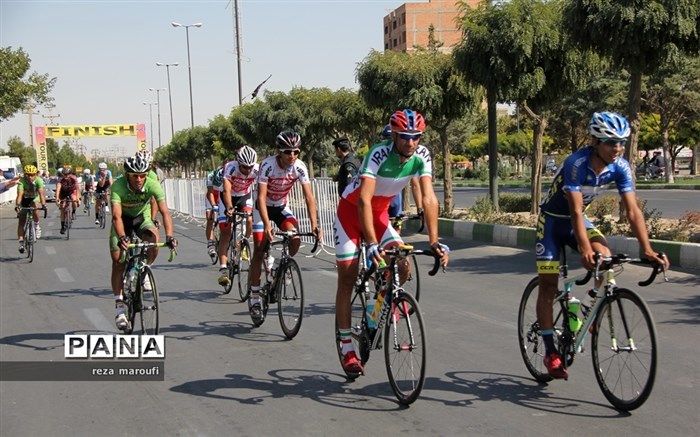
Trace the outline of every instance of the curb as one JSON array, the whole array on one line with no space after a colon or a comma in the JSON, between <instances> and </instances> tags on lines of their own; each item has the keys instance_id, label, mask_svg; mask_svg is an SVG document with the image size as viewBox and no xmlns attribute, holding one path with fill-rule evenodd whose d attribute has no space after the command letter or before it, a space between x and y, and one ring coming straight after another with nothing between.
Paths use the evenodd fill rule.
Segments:
<instances>
[{"instance_id":1,"label":"curb","mask_svg":"<svg viewBox=\"0 0 700 437\"><path fill-rule=\"evenodd\" d=\"M439 235L467 241L478 241L498 246L513 247L519 247L531 250L535 245L536 237L534 228L509 226L496 224L487 224L461 220L439 218L438 225ZM669 258L672 266L693 269L700 269L700 243L686 243L658 240L650 240L656 250L665 252ZM641 255L638 242L635 238L620 236L611 236L606 238L613 253L623 253ZM419 224L409 221L406 229L412 232L417 232Z\"/></svg>"}]
</instances>

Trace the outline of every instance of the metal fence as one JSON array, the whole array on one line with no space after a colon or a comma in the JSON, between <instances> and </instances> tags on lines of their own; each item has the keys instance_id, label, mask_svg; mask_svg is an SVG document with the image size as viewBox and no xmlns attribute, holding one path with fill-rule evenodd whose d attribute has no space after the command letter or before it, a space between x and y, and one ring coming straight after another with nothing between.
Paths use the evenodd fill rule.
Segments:
<instances>
[{"instance_id":1,"label":"metal fence","mask_svg":"<svg viewBox=\"0 0 700 437\"><path fill-rule=\"evenodd\" d=\"M173 212L174 216L182 218L186 222L193 221L203 225L205 218L205 206L206 184L204 179L165 179L163 184L166 195L167 204ZM323 232L323 244L327 247L333 246L333 225L336 215L336 211L339 200L336 183L330 178L316 178L311 181L311 187L316 200L319 218L319 225ZM310 231L310 222L302 190L300 184L295 184L289 196L288 204L299 221L300 232Z\"/></svg>"}]
</instances>

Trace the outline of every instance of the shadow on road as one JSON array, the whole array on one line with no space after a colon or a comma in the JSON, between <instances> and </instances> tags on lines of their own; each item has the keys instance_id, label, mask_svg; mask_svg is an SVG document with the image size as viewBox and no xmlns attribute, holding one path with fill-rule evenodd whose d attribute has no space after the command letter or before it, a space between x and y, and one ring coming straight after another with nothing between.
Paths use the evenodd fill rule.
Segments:
<instances>
[{"instance_id":1,"label":"shadow on road","mask_svg":"<svg viewBox=\"0 0 700 437\"><path fill-rule=\"evenodd\" d=\"M189 341L201 337L213 335L219 335L233 339L258 342L282 342L287 341L285 336L281 334L273 334L265 332L256 331L251 323L239 323L228 321L204 321L194 326L182 324L172 324L166 327L161 327L158 333L167 335L168 339ZM266 320L266 323L277 323L277 319L275 316L274 320Z\"/></svg>"},{"instance_id":2,"label":"shadow on road","mask_svg":"<svg viewBox=\"0 0 700 437\"><path fill-rule=\"evenodd\" d=\"M672 307L671 311L678 317L671 320L667 320L659 323L668 324L685 324L696 325L700 324L700 295L696 295L685 298L679 298L671 300L656 300L652 302L655 304L668 305Z\"/></svg>"},{"instance_id":3,"label":"shadow on road","mask_svg":"<svg viewBox=\"0 0 700 437\"><path fill-rule=\"evenodd\" d=\"M92 287L88 288L76 288L64 290L59 290L31 293L31 295L36 296L66 297L72 297L80 295L85 296L91 296L99 298L112 300L114 299L112 291L110 288L102 287Z\"/></svg>"},{"instance_id":4,"label":"shadow on road","mask_svg":"<svg viewBox=\"0 0 700 437\"><path fill-rule=\"evenodd\" d=\"M32 349L38 351L46 351L64 348L64 335L70 335L93 334L100 332L96 330L91 331L81 330L62 333L31 333L12 335L0 338L0 344Z\"/></svg>"}]
</instances>

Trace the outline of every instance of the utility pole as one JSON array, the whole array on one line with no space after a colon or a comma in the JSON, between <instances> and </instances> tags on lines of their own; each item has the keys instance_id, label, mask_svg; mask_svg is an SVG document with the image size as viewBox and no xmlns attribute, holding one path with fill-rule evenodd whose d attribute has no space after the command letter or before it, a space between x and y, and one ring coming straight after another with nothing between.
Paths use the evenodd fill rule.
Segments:
<instances>
[{"instance_id":1,"label":"utility pole","mask_svg":"<svg viewBox=\"0 0 700 437\"><path fill-rule=\"evenodd\" d=\"M23 113L28 114L29 118L28 117L29 125L29 138L30 146L34 149L34 142L33 115L40 115L40 112L34 112L35 106L31 101L23 112Z\"/></svg>"},{"instance_id":2,"label":"utility pole","mask_svg":"<svg viewBox=\"0 0 700 437\"><path fill-rule=\"evenodd\" d=\"M240 21L240 16L239 11L238 0L234 0L234 6L233 11L234 15L235 35L235 44L237 63L237 72L238 92L238 96L239 106L241 106L243 97L242 94L242 83L241 60L241 44Z\"/></svg>"}]
</instances>

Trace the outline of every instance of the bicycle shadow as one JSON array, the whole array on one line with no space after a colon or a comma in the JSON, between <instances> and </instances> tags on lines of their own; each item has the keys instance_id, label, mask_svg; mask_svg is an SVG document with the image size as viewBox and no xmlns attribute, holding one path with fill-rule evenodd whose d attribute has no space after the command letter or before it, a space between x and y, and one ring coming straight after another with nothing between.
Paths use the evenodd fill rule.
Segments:
<instances>
[{"instance_id":1,"label":"bicycle shadow","mask_svg":"<svg viewBox=\"0 0 700 437\"><path fill-rule=\"evenodd\" d=\"M0 338L0 345L6 345L32 349L36 351L48 351L64 348L64 336L69 335L90 334L101 333L97 330L78 330L64 333L29 333L13 335ZM46 346L41 343L48 343Z\"/></svg>"},{"instance_id":2,"label":"bicycle shadow","mask_svg":"<svg viewBox=\"0 0 700 437\"><path fill-rule=\"evenodd\" d=\"M237 402L241 404L263 406L266 399L293 398L311 399L322 404L360 411L394 411L408 408L398 404L393 397L388 382L355 388L351 387L352 382L348 381L344 375L330 372L307 369L279 369L267 372L268 378L258 378L243 374L228 374L220 378L191 381L169 388L173 392L196 396ZM377 399L385 399L389 405L380 406ZM246 396L251 391L259 391L260 395Z\"/></svg>"},{"instance_id":3,"label":"bicycle shadow","mask_svg":"<svg viewBox=\"0 0 700 437\"><path fill-rule=\"evenodd\" d=\"M655 300L651 303L655 305L668 305L672 307L670 310L679 318L672 320L668 320L656 323L669 324L685 324L696 325L700 324L700 295L690 296L691 297L672 299L674 300Z\"/></svg>"},{"instance_id":4,"label":"bicycle shadow","mask_svg":"<svg viewBox=\"0 0 700 437\"><path fill-rule=\"evenodd\" d=\"M216 335L238 340L270 343L287 341L286 336L279 334L273 334L257 330L252 323L245 323L226 321L204 321L195 326L180 324L172 324L166 327L160 327L159 334L167 334L168 339L187 341L194 340L201 337Z\"/></svg>"},{"instance_id":5,"label":"bicycle shadow","mask_svg":"<svg viewBox=\"0 0 700 437\"><path fill-rule=\"evenodd\" d=\"M219 305L222 304L229 304L242 303L237 298L229 299L225 298L233 294L225 295L220 292L209 289L199 289L197 290L173 291L159 292L160 301L163 303L182 300L183 301L194 301Z\"/></svg>"},{"instance_id":6,"label":"bicycle shadow","mask_svg":"<svg viewBox=\"0 0 700 437\"><path fill-rule=\"evenodd\" d=\"M99 287L91 287L89 288L78 288L63 290L59 290L39 292L30 293L30 295L37 296L65 297L84 296L90 296L103 299L113 300L114 298L111 288Z\"/></svg>"},{"instance_id":7,"label":"bicycle shadow","mask_svg":"<svg viewBox=\"0 0 700 437\"><path fill-rule=\"evenodd\" d=\"M531 409L570 416L600 418L606 417L611 418L630 417L630 413L617 410L607 404L567 398L554 395L547 391L548 385L539 383L529 378L518 375L464 370L448 372L444 375L447 379L431 377L426 378L424 388L419 399L429 401L440 402L446 406L469 407L478 402L486 402L493 401L508 402ZM609 414L597 414L580 410L582 405L601 407L611 412ZM464 397L460 399L450 399L431 396L429 391L438 391ZM466 377L474 374L473 378Z\"/></svg>"}]
</instances>

